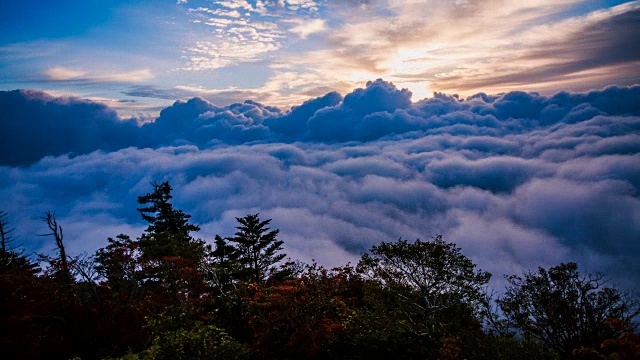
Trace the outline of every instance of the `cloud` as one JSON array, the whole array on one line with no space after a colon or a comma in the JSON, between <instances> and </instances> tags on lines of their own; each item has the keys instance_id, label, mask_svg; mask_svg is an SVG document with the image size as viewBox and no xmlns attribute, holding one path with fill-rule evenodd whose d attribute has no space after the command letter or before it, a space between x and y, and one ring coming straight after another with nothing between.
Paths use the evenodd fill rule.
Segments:
<instances>
[{"instance_id":1,"label":"cloud","mask_svg":"<svg viewBox=\"0 0 640 360\"><path fill-rule=\"evenodd\" d=\"M639 83L638 64L640 53L632 43L634 38L639 35L638 19L640 15L640 8L637 2L630 2L609 9L595 11L584 16L570 17L553 24L528 27L529 33L520 38L521 44L513 44L519 50L510 54L504 51L497 59L488 60L495 65L494 61L502 61L505 65L500 67L500 72L495 68L484 71L462 72L455 76L445 76L433 81L433 88L446 91L450 90L466 92L478 89L533 88L547 91L569 85L575 88L588 89L614 83L625 84Z\"/></svg>"},{"instance_id":2,"label":"cloud","mask_svg":"<svg viewBox=\"0 0 640 360\"><path fill-rule=\"evenodd\" d=\"M516 174L532 167L533 162L521 156L542 156L548 158L563 156L562 151L570 151L567 156L584 155L627 154L636 152L634 132L638 125L635 117L640 115L640 87L612 87L586 93L561 92L550 97L517 91L495 96L483 94L462 100L457 97L441 95L412 104L410 92L378 79L343 96L335 92L307 101L286 111L254 101L232 102L239 97L250 94L200 90L199 95L230 105L217 105L201 97L178 101L162 111L157 119L139 127L123 121L108 107L75 98L56 98L34 91L1 93L7 104L16 101L2 117L6 129L17 133L16 139L42 139L32 143L31 150L4 162L11 165L29 163L47 155L60 155L67 152L84 153L96 150L114 150L129 146L148 147L183 144L193 144L203 148L219 143L320 141L325 142L370 141L386 138L402 138L428 135L435 139L430 146L442 150L453 146L477 152L504 156L496 159L450 158L438 164L441 169L431 174L431 180L445 187L451 182L443 177L458 176L451 184L462 182L498 191L509 190L528 178L525 173ZM166 90L143 86L131 88L127 95L166 98L176 95L187 96L199 90L180 87ZM511 185L490 180L488 175L492 166L502 167L497 176L509 170ZM522 149L522 133L539 140ZM107 126L112 130L98 140L100 126ZM24 116L32 132L15 120ZM481 186L473 180L473 176L492 183ZM65 132L65 136L52 137L50 131ZM50 115L64 117L60 120L47 120ZM474 136L466 139L451 136ZM506 136L518 137L518 142ZM513 156L509 161L504 155ZM123 136L115 135L122 130Z\"/></svg>"},{"instance_id":3,"label":"cloud","mask_svg":"<svg viewBox=\"0 0 640 360\"><path fill-rule=\"evenodd\" d=\"M135 140L139 135L140 129L134 121L122 121L113 110L105 105L77 98L55 98L44 93L30 90L0 91L0 106L3 110L0 116L0 124L3 133L7 135L0 145L0 164L13 166L32 163L46 156L54 156L66 154L86 153L97 150L115 150L135 144Z\"/></svg>"},{"instance_id":4,"label":"cloud","mask_svg":"<svg viewBox=\"0 0 640 360\"><path fill-rule=\"evenodd\" d=\"M74 70L62 67L56 67L46 70L45 75L51 80L56 81L60 81L76 79L81 77L86 74L84 71Z\"/></svg>"},{"instance_id":5,"label":"cloud","mask_svg":"<svg viewBox=\"0 0 640 360\"><path fill-rule=\"evenodd\" d=\"M194 92L184 90L177 88L165 89L167 88L160 88L149 85L138 85L130 87L128 90L123 91L123 94L130 96L143 97L147 97L152 98L173 100L196 96Z\"/></svg>"},{"instance_id":6,"label":"cloud","mask_svg":"<svg viewBox=\"0 0 640 360\"><path fill-rule=\"evenodd\" d=\"M107 106L75 98L56 98L34 91L2 92L2 132L13 135L3 145L0 172L0 208L11 213L29 249L47 251L53 246L31 235L43 226L37 218L47 210L55 210L66 230L70 249L93 251L121 231L137 237L144 227L136 210L135 197L150 191L150 182L168 180L174 185L176 206L186 210L202 228L200 236L210 242L215 234L228 235L234 231L235 217L258 212L279 228L288 254L305 261L316 259L330 266L358 260L359 254L383 240L425 238L441 233L448 240L457 242L480 267L494 273L498 285L501 274L577 260L588 271L604 271L620 282L632 284L640 279L636 265L640 250L635 240L640 229L640 148L636 145L640 140L640 86L607 88L583 93L561 92L551 96L520 92L495 95L480 94L465 99L441 94L412 104L409 92L379 79L343 96L334 91L284 111L251 100L220 106L201 98L178 101L162 111L156 121L140 126L120 120Z\"/></svg>"},{"instance_id":7,"label":"cloud","mask_svg":"<svg viewBox=\"0 0 640 360\"><path fill-rule=\"evenodd\" d=\"M193 17L192 22L198 26L206 28L207 40L197 40L193 45L186 48L188 64L180 70L195 71L218 69L240 64L264 60L265 56L281 48L285 32L279 28L276 18L265 13L263 4L259 1L253 4L243 1L215 1L207 7L200 7L189 9Z\"/></svg>"},{"instance_id":8,"label":"cloud","mask_svg":"<svg viewBox=\"0 0 640 360\"><path fill-rule=\"evenodd\" d=\"M347 83L345 90L372 79L381 77L414 91L414 101L427 97L434 91L444 91L468 96L480 91L503 92L512 90L539 91L547 95L566 88L584 91L613 84L632 85L640 82L638 63L640 56L632 43L638 28L637 14L640 9L637 1L602 9L595 5L587 6L581 1L572 0L559 2L539 1L531 3L503 3L498 10L494 3L486 1L460 2L426 2L422 1L372 2L357 7L358 11L333 3L319 3L321 18L328 24L320 40L313 36L303 39L299 34L288 32L296 41L281 41L281 48L273 52L280 70L304 76L317 73L319 77L308 84L310 88L328 82ZM277 24L303 24L311 30L310 18L299 16L288 19L285 15ZM279 98L292 95L284 85L278 92ZM300 95L305 89L297 89L293 94ZM304 40L304 46L297 45Z\"/></svg>"},{"instance_id":9,"label":"cloud","mask_svg":"<svg viewBox=\"0 0 640 360\"><path fill-rule=\"evenodd\" d=\"M106 82L129 83L136 83L148 81L155 77L150 69L144 69L126 72L109 72L90 74L84 71L71 69L63 67L56 67L46 70L44 74L47 78L47 81L71 81L81 83L101 83Z\"/></svg>"},{"instance_id":10,"label":"cloud","mask_svg":"<svg viewBox=\"0 0 640 360\"><path fill-rule=\"evenodd\" d=\"M314 34L323 32L327 30L326 21L322 19L314 19L310 20L304 19L292 19L287 22L293 24L293 26L287 30L293 33L302 39L305 39L311 35Z\"/></svg>"},{"instance_id":11,"label":"cloud","mask_svg":"<svg viewBox=\"0 0 640 360\"><path fill-rule=\"evenodd\" d=\"M275 117L265 120L265 123L269 128L285 137L294 139L307 132L307 121L315 115L318 110L335 107L342 101L342 96L336 92L330 92L323 96L318 98L306 101L302 105L293 107L289 113L279 117Z\"/></svg>"}]
</instances>

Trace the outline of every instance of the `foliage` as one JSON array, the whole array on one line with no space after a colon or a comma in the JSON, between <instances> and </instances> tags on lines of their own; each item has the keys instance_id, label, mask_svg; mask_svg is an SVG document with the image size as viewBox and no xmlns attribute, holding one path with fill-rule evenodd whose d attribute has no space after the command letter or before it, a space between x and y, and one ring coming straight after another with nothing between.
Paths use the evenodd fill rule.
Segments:
<instances>
[{"instance_id":1,"label":"foliage","mask_svg":"<svg viewBox=\"0 0 640 360\"><path fill-rule=\"evenodd\" d=\"M7 217L9 215L4 211L0 211L0 246L1 244L0 251L5 254L10 248L10 243L14 240L12 234L15 229L10 227Z\"/></svg>"},{"instance_id":2,"label":"foliage","mask_svg":"<svg viewBox=\"0 0 640 360\"><path fill-rule=\"evenodd\" d=\"M199 227L189 222L191 216L178 209L174 209L170 201L172 188L167 181L162 183L153 183L154 191L138 198L138 203L145 206L138 209L143 219L149 223L145 233L138 239L137 244L140 254L140 266L139 277L146 287L157 287L168 295L188 296L189 293L198 294L204 292L204 275L201 270L204 263L211 252L211 248L202 240L192 238L191 232L199 231ZM121 247L112 249L116 251L126 250ZM122 237L124 247L130 247Z\"/></svg>"},{"instance_id":3,"label":"foliage","mask_svg":"<svg viewBox=\"0 0 640 360\"><path fill-rule=\"evenodd\" d=\"M314 265L308 265L300 277L277 284L264 286L252 285L252 290L249 309L249 320L253 333L253 343L261 358L270 359L310 359L327 357L333 344L345 336L346 323L354 313L354 306L357 296L354 291L358 286L359 280L352 267L337 268L330 270Z\"/></svg>"},{"instance_id":4,"label":"foliage","mask_svg":"<svg viewBox=\"0 0 640 360\"><path fill-rule=\"evenodd\" d=\"M406 314L416 314L405 318L423 332L436 328L442 329L462 325L458 321L468 321L460 318L449 316L452 312L472 317L479 317L483 297L482 288L491 279L489 273L475 269L476 265L463 255L455 244L443 241L441 236L437 236L433 241L424 241L416 240L413 244L401 239L395 243L382 242L380 245L372 247L370 254L364 254L357 268L364 277L377 282L400 299L406 308Z\"/></svg>"},{"instance_id":5,"label":"foliage","mask_svg":"<svg viewBox=\"0 0 640 360\"><path fill-rule=\"evenodd\" d=\"M152 345L139 353L126 355L117 359L126 360L189 360L200 359L223 360L238 360L250 358L250 351L245 347L234 340L222 330L212 325L206 325L201 322L196 322L192 327L186 328L179 328L172 331L160 332L154 333ZM151 327L158 326L153 319L150 324Z\"/></svg>"},{"instance_id":6,"label":"foliage","mask_svg":"<svg viewBox=\"0 0 640 360\"><path fill-rule=\"evenodd\" d=\"M510 360L514 359L523 360L558 360L559 356L556 352L545 345L538 342L527 340L519 340L511 336L483 335L480 339L479 345L473 356L470 357L470 360Z\"/></svg>"},{"instance_id":7,"label":"foliage","mask_svg":"<svg viewBox=\"0 0 640 360\"><path fill-rule=\"evenodd\" d=\"M577 263L565 263L547 270L539 268L537 272L526 272L524 277L513 275L507 277L509 284L504 295L497 301L505 316L520 331L524 337L539 340L553 347L564 357L570 357L573 351L581 346L597 348L606 339L617 337L623 333L622 329L613 328L607 324L610 319L631 321L640 311L637 301L625 293L607 284L601 274L592 275L579 273Z\"/></svg>"},{"instance_id":8,"label":"foliage","mask_svg":"<svg viewBox=\"0 0 640 360\"><path fill-rule=\"evenodd\" d=\"M99 249L96 254L97 270L101 278L105 279L114 290L132 292L139 286L140 259L139 244L131 240L128 235L120 234L114 239L108 237L108 245L104 248Z\"/></svg>"},{"instance_id":9,"label":"foliage","mask_svg":"<svg viewBox=\"0 0 640 360\"><path fill-rule=\"evenodd\" d=\"M584 360L594 359L595 360L640 360L640 335L636 331L636 326L632 324L629 320L610 319L608 322L609 327L620 332L618 336L604 340L601 344L599 348L587 347L580 347L573 350L572 354L574 358Z\"/></svg>"},{"instance_id":10,"label":"foliage","mask_svg":"<svg viewBox=\"0 0 640 360\"><path fill-rule=\"evenodd\" d=\"M196 232L200 230L199 226L189 223L190 215L186 214L181 210L174 209L170 201L172 197L171 192L172 188L167 181L162 183L153 183L154 191L138 198L138 203L145 206L138 209L143 219L149 223L145 233L139 240L140 249L144 257L155 259L159 259L164 257L177 256L196 262L200 261L203 254L201 250L202 242L196 241L190 236L190 232Z\"/></svg>"},{"instance_id":11,"label":"foliage","mask_svg":"<svg viewBox=\"0 0 640 360\"><path fill-rule=\"evenodd\" d=\"M278 267L277 264L285 258L287 254L281 253L283 241L275 239L280 230L270 230L268 226L272 219L261 221L258 214L249 214L242 218L236 218L239 224L235 236L226 238L216 237L216 248L213 254L217 260L221 270L229 280L234 279L246 283L261 284L270 278L281 279L289 275L290 271L286 268Z\"/></svg>"},{"instance_id":12,"label":"foliage","mask_svg":"<svg viewBox=\"0 0 640 360\"><path fill-rule=\"evenodd\" d=\"M0 212L0 319L0 345L6 358L36 359L103 358L134 359L357 359L386 358L417 359L551 359L639 359L640 342L633 319L640 312L634 299L604 282L601 275L580 275L574 263L509 278L507 292L494 304L483 290L491 275L478 269L456 246L437 237L430 241L382 243L363 255L355 270L350 265L329 270L315 264L286 261L278 231L269 229L270 220L260 220L258 214L237 218L239 224L233 237L215 237L215 252L203 241L190 235L200 228L190 223L190 216L172 206L171 187L166 183L153 183L153 191L138 198L142 218L149 223L144 233L135 239L123 234L108 239L108 245L93 255L67 256L61 227L51 212L44 218L58 249L56 256L39 255L42 268L10 245L11 231L4 212ZM488 324L505 331L494 333L481 327L483 316Z\"/></svg>"}]
</instances>

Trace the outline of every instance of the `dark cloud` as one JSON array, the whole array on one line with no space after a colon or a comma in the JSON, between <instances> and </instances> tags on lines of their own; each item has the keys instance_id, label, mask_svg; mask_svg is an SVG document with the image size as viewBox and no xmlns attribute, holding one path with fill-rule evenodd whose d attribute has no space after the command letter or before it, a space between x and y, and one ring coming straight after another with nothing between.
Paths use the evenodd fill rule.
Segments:
<instances>
[{"instance_id":1,"label":"dark cloud","mask_svg":"<svg viewBox=\"0 0 640 360\"><path fill-rule=\"evenodd\" d=\"M454 186L472 186L477 188L494 192L511 192L518 186L534 178L546 177L553 174L553 170L540 161L504 156L500 157L489 157L473 161L462 158L448 158L431 162L428 168L429 172L428 177L429 181L438 186L446 188Z\"/></svg>"},{"instance_id":2,"label":"dark cloud","mask_svg":"<svg viewBox=\"0 0 640 360\"><path fill-rule=\"evenodd\" d=\"M123 91L123 94L130 96L143 97L162 99L172 100L186 98L195 96L194 94L183 90L175 89L170 89L160 88L149 85L131 86L128 91Z\"/></svg>"},{"instance_id":3,"label":"dark cloud","mask_svg":"<svg viewBox=\"0 0 640 360\"><path fill-rule=\"evenodd\" d=\"M547 137L542 142L532 145L541 153L552 140L570 147L584 142L576 137L588 135L603 136L602 131L619 131L619 136L634 131L622 121L610 126L600 126L613 115L640 116L640 86L626 87L611 87L587 93L559 93L550 97L517 91L495 96L480 93L465 100L442 94L414 103L410 101L411 93L382 80L375 80L343 97L335 91L308 101L284 113L280 109L249 100L220 107L200 97L178 101L162 111L156 120L137 128L133 121L123 121L108 107L85 100L70 98L55 98L37 91L0 92L0 102L6 110L1 116L2 130L15 135L3 144L5 151L0 163L10 165L29 164L45 156L72 153L80 154L98 150L110 151L131 146L142 148L190 144L203 148L222 143L281 142L311 141L328 142L371 141L384 138L400 138L444 134L483 137L467 143L466 149L483 152L494 151L502 153L508 150L495 144L499 136L528 132L533 136L547 127L554 126L554 139ZM611 139L596 145L604 151L616 151ZM635 151L632 143L628 145L629 151ZM568 134L569 128L578 135ZM567 127L568 124L580 124L575 127ZM22 151L7 151L18 148Z\"/></svg>"},{"instance_id":4,"label":"dark cloud","mask_svg":"<svg viewBox=\"0 0 640 360\"><path fill-rule=\"evenodd\" d=\"M93 251L121 231L136 237L144 227L136 211L136 197L149 191L151 182L169 180L175 188L175 201L202 226L201 236L210 241L215 234L230 235L234 231L235 217L257 212L272 219L274 227L280 228L289 255L307 261L314 259L331 266L357 260L361 252L384 240L424 238L440 233L459 244L480 266L498 275L575 260L591 271L604 271L622 282L636 283L640 278L636 264L640 254L637 235L640 231L640 86L607 88L585 93L562 92L552 96L518 92L490 96L482 93L464 100L442 94L410 104L409 93L379 79L343 97L335 92L306 102L286 112L253 101L217 106L201 97L178 102L163 110L157 120L141 127L120 120L110 108L84 100L52 97L35 91L1 92L3 133L9 134L0 168L0 209L10 212L29 249L48 251L52 246L34 235L43 227L38 217L48 210L56 210L72 251ZM47 139L46 134L59 134L59 138Z\"/></svg>"},{"instance_id":5,"label":"dark cloud","mask_svg":"<svg viewBox=\"0 0 640 360\"><path fill-rule=\"evenodd\" d=\"M572 73L629 62L636 62L640 60L640 51L634 39L640 38L640 10L635 9L630 11L603 18L602 20L591 24L571 35L569 39L544 44L538 49L525 57L534 60L552 57L572 60L559 64L543 66L535 70L535 74L544 74L551 78L558 75Z\"/></svg>"},{"instance_id":6,"label":"dark cloud","mask_svg":"<svg viewBox=\"0 0 640 360\"><path fill-rule=\"evenodd\" d=\"M315 115L318 110L335 107L342 101L342 96L336 92L330 92L323 96L311 100L305 101L302 105L293 107L290 112L280 117L274 117L265 121L265 125L274 131L282 135L286 138L297 138L307 132L307 121Z\"/></svg>"},{"instance_id":7,"label":"dark cloud","mask_svg":"<svg viewBox=\"0 0 640 360\"><path fill-rule=\"evenodd\" d=\"M30 90L0 91L0 128L4 135L0 147L0 165L20 165L34 162L45 156L51 155L55 156L70 153L86 153L97 150L115 150L135 144L140 134L140 130L134 121L122 121L113 110L104 105L76 98L55 98L44 93Z\"/></svg>"}]
</instances>

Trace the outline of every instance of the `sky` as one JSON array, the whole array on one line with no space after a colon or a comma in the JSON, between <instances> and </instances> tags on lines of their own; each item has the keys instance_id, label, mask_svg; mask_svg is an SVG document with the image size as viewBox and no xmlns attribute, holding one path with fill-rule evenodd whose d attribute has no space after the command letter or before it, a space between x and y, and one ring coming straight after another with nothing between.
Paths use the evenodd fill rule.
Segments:
<instances>
[{"instance_id":1,"label":"sky","mask_svg":"<svg viewBox=\"0 0 640 360\"><path fill-rule=\"evenodd\" d=\"M136 198L152 190L151 182L169 181L174 188L174 202L202 228L197 235L207 241L234 234L235 218L255 213L271 219L290 258L332 267L357 262L361 254L382 241L428 239L439 234L460 247L479 267L494 274L494 285L504 284L501 276L575 260L583 270L606 273L615 281L632 287L640 281L640 90L640 1L417 1L274 1L85 1L0 1L0 134L0 210L7 212L19 244L29 252L52 252L51 240L37 235L47 230L40 216L52 210L63 227L69 253L93 253L121 232L137 238L146 227L136 209Z\"/></svg>"},{"instance_id":2,"label":"sky","mask_svg":"<svg viewBox=\"0 0 640 360\"><path fill-rule=\"evenodd\" d=\"M187 0L172 1L76 0L7 0L0 3L0 89L36 88L53 94L79 96L108 104L124 116L151 119L175 100L199 96L221 106L248 99L287 109L291 106L334 90L343 93L364 85L367 81L381 78L412 91L414 101L442 92L467 96L479 92L496 93L514 90L537 91L547 94L566 89L585 91L611 85L630 85L640 82L638 37L639 2L592 0L531 1L485 0Z\"/></svg>"}]
</instances>

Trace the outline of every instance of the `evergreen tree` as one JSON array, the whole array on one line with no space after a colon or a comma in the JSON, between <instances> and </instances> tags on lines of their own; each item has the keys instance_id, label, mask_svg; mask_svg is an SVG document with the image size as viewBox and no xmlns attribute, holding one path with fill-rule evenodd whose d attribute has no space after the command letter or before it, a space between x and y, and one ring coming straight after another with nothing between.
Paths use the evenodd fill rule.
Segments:
<instances>
[{"instance_id":1,"label":"evergreen tree","mask_svg":"<svg viewBox=\"0 0 640 360\"><path fill-rule=\"evenodd\" d=\"M164 257L180 257L197 262L201 259L203 242L190 237L190 232L196 232L201 229L197 226L188 222L191 216L178 209L174 209L170 201L172 197L171 193L172 189L168 182L159 183L153 183L154 191L138 198L138 203L145 206L137 209L141 214L142 218L149 223L145 232L139 240L140 249L144 257L158 259Z\"/></svg>"},{"instance_id":2,"label":"evergreen tree","mask_svg":"<svg viewBox=\"0 0 640 360\"><path fill-rule=\"evenodd\" d=\"M0 274L4 275L8 272L16 270L17 271L23 271L32 276L33 276L40 271L37 265L33 263L30 259L23 255L23 251L17 250L10 245L14 239L12 235L11 235L15 229L9 225L9 221L7 219L8 214L4 211L0 211L0 238L1 242L0 255Z\"/></svg>"},{"instance_id":3,"label":"evergreen tree","mask_svg":"<svg viewBox=\"0 0 640 360\"><path fill-rule=\"evenodd\" d=\"M0 210L0 230L1 250L4 255L9 249L9 245L13 239L11 234L15 229L10 227L7 218L8 214L5 212Z\"/></svg>"},{"instance_id":4,"label":"evergreen tree","mask_svg":"<svg viewBox=\"0 0 640 360\"><path fill-rule=\"evenodd\" d=\"M281 253L283 241L276 239L279 230L271 230L267 226L272 219L261 221L258 214L249 214L242 218L236 218L240 225L236 227L237 231L234 237L221 238L216 236L216 249L213 254L218 261L220 272L233 279L258 284L262 283L271 277L278 278L284 278L291 272L287 269L278 267L277 263L285 258L287 254Z\"/></svg>"},{"instance_id":5,"label":"evergreen tree","mask_svg":"<svg viewBox=\"0 0 640 360\"><path fill-rule=\"evenodd\" d=\"M144 206L138 209L143 219L149 223L145 232L138 240L142 272L141 281L151 284L155 283L161 285L170 293L184 293L188 291L193 291L197 286L201 289L203 278L202 267L211 251L210 247L203 240L194 238L189 234L200 230L199 226L189 223L191 216L178 209L175 209L170 201L172 188L167 181L162 183L153 183L154 191L138 198L138 203Z\"/></svg>"}]
</instances>

